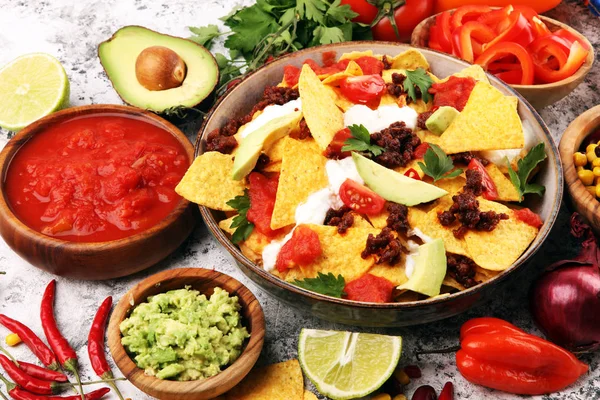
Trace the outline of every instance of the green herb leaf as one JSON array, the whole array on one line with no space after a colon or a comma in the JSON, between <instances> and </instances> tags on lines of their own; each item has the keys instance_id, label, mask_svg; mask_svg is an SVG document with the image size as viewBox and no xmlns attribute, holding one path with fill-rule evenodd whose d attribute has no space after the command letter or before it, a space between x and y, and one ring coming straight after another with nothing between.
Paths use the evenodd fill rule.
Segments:
<instances>
[{"instance_id":1,"label":"green herb leaf","mask_svg":"<svg viewBox=\"0 0 600 400\"><path fill-rule=\"evenodd\" d=\"M221 35L221 34L217 25L212 24L207 26L199 27L187 27L194 35L189 39L195 42L210 49L213 39Z\"/></svg>"},{"instance_id":2,"label":"green herb leaf","mask_svg":"<svg viewBox=\"0 0 600 400\"><path fill-rule=\"evenodd\" d=\"M254 50L263 39L266 36L277 31L279 26L274 16L257 6L243 8L226 20L225 23L234 32L228 36L225 42L225 46L230 49L240 50L243 53L252 54Z\"/></svg>"},{"instance_id":3,"label":"green herb leaf","mask_svg":"<svg viewBox=\"0 0 600 400\"><path fill-rule=\"evenodd\" d=\"M318 26L315 30L313 34L320 44L326 44L337 43L345 41L344 32L338 27L332 27Z\"/></svg>"},{"instance_id":4,"label":"green herb leaf","mask_svg":"<svg viewBox=\"0 0 600 400\"><path fill-rule=\"evenodd\" d=\"M426 71L422 68L419 68L413 71L407 70L405 72L406 78L404 81L404 89L408 94L411 99L416 102L417 100L417 95L415 87L420 88L421 96L424 102L430 102L431 96L428 91L433 83L432 79Z\"/></svg>"},{"instance_id":5,"label":"green herb leaf","mask_svg":"<svg viewBox=\"0 0 600 400\"><path fill-rule=\"evenodd\" d=\"M418 164L422 171L427 175L431 177L436 181L443 178L452 178L459 175L464 171L461 169L456 169L452 171L454 167L452 159L437 145L430 143L427 151L424 156L424 163L420 162Z\"/></svg>"},{"instance_id":6,"label":"green herb leaf","mask_svg":"<svg viewBox=\"0 0 600 400\"><path fill-rule=\"evenodd\" d=\"M353 137L346 140L341 150L345 152L347 151L370 152L373 156L377 156L383 153L385 149L377 145L372 145L371 143L370 134L366 128L362 125L352 125L348 127Z\"/></svg>"},{"instance_id":7,"label":"green herb leaf","mask_svg":"<svg viewBox=\"0 0 600 400\"><path fill-rule=\"evenodd\" d=\"M237 196L233 199L229 200L226 204L238 211L238 215L233 218L230 228L236 228L232 236L232 242L236 244L247 239L254 229L254 225L247 220L247 213L250 206L250 201L248 191L246 188L243 196Z\"/></svg>"},{"instance_id":8,"label":"green herb leaf","mask_svg":"<svg viewBox=\"0 0 600 400\"><path fill-rule=\"evenodd\" d=\"M533 170L547 157L545 151L545 146L543 141L532 148L525 157L517 161L518 171L514 171L508 159L507 160L509 177L518 192L520 197L520 201L524 201L524 195L531 193L542 196L545 190L543 185L528 183L528 181Z\"/></svg>"},{"instance_id":9,"label":"green herb leaf","mask_svg":"<svg viewBox=\"0 0 600 400\"><path fill-rule=\"evenodd\" d=\"M325 22L324 21L325 11L327 10L328 4L321 0L297 0L296 5L296 11L300 17L308 20L312 20L321 24Z\"/></svg>"},{"instance_id":10,"label":"green herb leaf","mask_svg":"<svg viewBox=\"0 0 600 400\"><path fill-rule=\"evenodd\" d=\"M337 279L331 272L326 275L320 272L316 278L305 278L303 281L295 280L293 284L305 289L322 294L334 297L341 298L344 294L345 280L342 275L338 275Z\"/></svg>"},{"instance_id":11,"label":"green herb leaf","mask_svg":"<svg viewBox=\"0 0 600 400\"><path fill-rule=\"evenodd\" d=\"M354 12L351 7L347 4L342 5L340 0L335 0L331 5L327 11L326 16L332 20L344 24L348 21L358 16L358 13Z\"/></svg>"}]
</instances>

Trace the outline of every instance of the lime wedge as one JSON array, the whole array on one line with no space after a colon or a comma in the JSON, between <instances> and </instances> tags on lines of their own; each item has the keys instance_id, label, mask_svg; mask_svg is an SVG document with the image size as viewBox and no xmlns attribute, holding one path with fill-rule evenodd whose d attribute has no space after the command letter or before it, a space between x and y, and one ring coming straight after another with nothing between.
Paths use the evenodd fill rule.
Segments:
<instances>
[{"instance_id":1,"label":"lime wedge","mask_svg":"<svg viewBox=\"0 0 600 400\"><path fill-rule=\"evenodd\" d=\"M322 394L336 400L343 400L366 396L379 388L392 374L400 359L402 341L401 337L359 333L303 329L300 334L298 356L303 371Z\"/></svg>"},{"instance_id":2,"label":"lime wedge","mask_svg":"<svg viewBox=\"0 0 600 400\"><path fill-rule=\"evenodd\" d=\"M38 119L67 106L69 98L69 82L65 70L57 59L47 54L41 53L33 53L19 57L0 69L0 126L8 130L17 131Z\"/></svg>"}]
</instances>

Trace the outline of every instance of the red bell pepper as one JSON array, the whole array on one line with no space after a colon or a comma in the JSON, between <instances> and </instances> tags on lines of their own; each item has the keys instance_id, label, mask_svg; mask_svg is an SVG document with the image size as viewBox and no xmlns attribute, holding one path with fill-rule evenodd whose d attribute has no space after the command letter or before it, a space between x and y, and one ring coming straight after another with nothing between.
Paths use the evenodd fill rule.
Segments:
<instances>
[{"instance_id":1,"label":"red bell pepper","mask_svg":"<svg viewBox=\"0 0 600 400\"><path fill-rule=\"evenodd\" d=\"M452 42L452 32L450 22L452 14L449 12L443 12L439 17L439 21L438 26L440 27L439 42L440 46L444 49L444 52L451 54L453 49Z\"/></svg>"},{"instance_id":2,"label":"red bell pepper","mask_svg":"<svg viewBox=\"0 0 600 400\"><path fill-rule=\"evenodd\" d=\"M440 51L444 51L440 43L440 27L436 25L432 25L430 28L429 41L428 46L432 49Z\"/></svg>"},{"instance_id":3,"label":"red bell pepper","mask_svg":"<svg viewBox=\"0 0 600 400\"><path fill-rule=\"evenodd\" d=\"M557 60L559 68L560 68L566 64L570 50L570 44L566 41L559 37L551 34L543 37L539 37L530 44L528 48L534 60L542 64L547 63L552 56Z\"/></svg>"},{"instance_id":4,"label":"red bell pepper","mask_svg":"<svg viewBox=\"0 0 600 400\"><path fill-rule=\"evenodd\" d=\"M478 18L478 21L496 30L501 21L507 20L509 16L514 10L513 5L508 5L508 6L495 10L489 12L482 15Z\"/></svg>"},{"instance_id":5,"label":"red bell pepper","mask_svg":"<svg viewBox=\"0 0 600 400\"><path fill-rule=\"evenodd\" d=\"M474 21L470 21L460 27L452 33L454 53L459 55L463 59L471 63L474 61L475 55L473 44L473 40L476 39L481 42L487 43L493 40L496 36L493 30L480 22Z\"/></svg>"},{"instance_id":6,"label":"red bell pepper","mask_svg":"<svg viewBox=\"0 0 600 400\"><path fill-rule=\"evenodd\" d=\"M534 39L534 35L531 26L525 17L519 12L513 11L506 20L501 21L496 29L497 35L495 39L484 45L484 51L498 43L509 42L517 43L524 46L529 45Z\"/></svg>"},{"instance_id":7,"label":"red bell pepper","mask_svg":"<svg viewBox=\"0 0 600 400\"><path fill-rule=\"evenodd\" d=\"M418 180L422 180L419 174L414 168L409 168L411 169L406 170L404 174L406 176L410 178Z\"/></svg>"},{"instance_id":8,"label":"red bell pepper","mask_svg":"<svg viewBox=\"0 0 600 400\"><path fill-rule=\"evenodd\" d=\"M514 55L520 63L523 74L520 84L525 85L531 85L534 81L534 69L532 57L524 47L516 43L508 42L498 43L484 51L475 61L475 63L481 65L485 69L492 62L508 55Z\"/></svg>"},{"instance_id":9,"label":"red bell pepper","mask_svg":"<svg viewBox=\"0 0 600 400\"><path fill-rule=\"evenodd\" d=\"M579 42L584 49L589 51L590 49L590 45L579 37L574 34L571 32L565 29L560 29L553 33L555 35L567 41L570 45L574 42Z\"/></svg>"},{"instance_id":10,"label":"red bell pepper","mask_svg":"<svg viewBox=\"0 0 600 400\"><path fill-rule=\"evenodd\" d=\"M530 22L531 27L534 34L537 38L544 37L544 36L551 35L552 33L543 21L536 16L531 19Z\"/></svg>"},{"instance_id":11,"label":"red bell pepper","mask_svg":"<svg viewBox=\"0 0 600 400\"><path fill-rule=\"evenodd\" d=\"M534 65L536 77L541 81L545 83L551 83L563 80L573 75L584 64L589 52L583 48L581 44L577 41L572 44L567 61L560 69L554 70L543 64L534 58Z\"/></svg>"},{"instance_id":12,"label":"red bell pepper","mask_svg":"<svg viewBox=\"0 0 600 400\"><path fill-rule=\"evenodd\" d=\"M467 169L477 171L481 174L482 178L482 183L484 190L482 194L485 199L490 200L497 200L499 196L497 188L494 182L484 166L480 161L474 158L469 162Z\"/></svg>"},{"instance_id":13,"label":"red bell pepper","mask_svg":"<svg viewBox=\"0 0 600 400\"><path fill-rule=\"evenodd\" d=\"M517 85L522 81L522 78L523 74L521 69L519 68L520 69L506 71L502 71L494 73L495 76L505 82L505 83Z\"/></svg>"},{"instance_id":14,"label":"red bell pepper","mask_svg":"<svg viewBox=\"0 0 600 400\"><path fill-rule=\"evenodd\" d=\"M478 17L491 11L492 11L491 7L483 5L468 5L459 8L455 10L452 16L450 23L451 30L453 31L464 25L463 19L467 17Z\"/></svg>"}]
</instances>

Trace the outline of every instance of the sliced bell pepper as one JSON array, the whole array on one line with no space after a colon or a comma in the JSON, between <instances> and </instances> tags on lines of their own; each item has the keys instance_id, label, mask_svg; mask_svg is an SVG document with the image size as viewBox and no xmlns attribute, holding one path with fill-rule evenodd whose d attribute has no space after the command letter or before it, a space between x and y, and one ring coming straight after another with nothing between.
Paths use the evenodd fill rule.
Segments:
<instances>
[{"instance_id":1,"label":"sliced bell pepper","mask_svg":"<svg viewBox=\"0 0 600 400\"><path fill-rule=\"evenodd\" d=\"M551 34L551 35L538 38L531 43L528 48L534 59L535 60L542 64L547 63L551 57L556 58L560 69L567 61L570 50L570 44L561 38Z\"/></svg>"},{"instance_id":2,"label":"sliced bell pepper","mask_svg":"<svg viewBox=\"0 0 600 400\"><path fill-rule=\"evenodd\" d=\"M559 70L553 70L534 58L534 66L536 77L541 81L545 83L551 83L560 81L571 76L582 66L586 59L589 52L576 40L571 46L569 55L565 64Z\"/></svg>"},{"instance_id":3,"label":"sliced bell pepper","mask_svg":"<svg viewBox=\"0 0 600 400\"><path fill-rule=\"evenodd\" d=\"M434 24L430 28L428 47L432 49L440 51L444 51L445 50L441 47L439 39L440 35L440 27Z\"/></svg>"},{"instance_id":4,"label":"sliced bell pepper","mask_svg":"<svg viewBox=\"0 0 600 400\"><path fill-rule=\"evenodd\" d=\"M495 30L498 26L501 21L507 20L509 16L514 10L513 5L508 5L508 6L495 10L489 12L482 15L478 18L478 21L483 23Z\"/></svg>"},{"instance_id":5,"label":"sliced bell pepper","mask_svg":"<svg viewBox=\"0 0 600 400\"><path fill-rule=\"evenodd\" d=\"M553 34L565 40L570 44L571 44L576 41L579 42L584 49L589 51L591 49L590 48L589 44L571 32L565 29L560 29L556 31Z\"/></svg>"},{"instance_id":6,"label":"sliced bell pepper","mask_svg":"<svg viewBox=\"0 0 600 400\"><path fill-rule=\"evenodd\" d=\"M525 85L531 85L534 81L534 70L532 57L524 47L516 43L510 42L502 42L488 48L475 60L475 63L481 65L484 69L488 70L488 65L492 63L492 62L508 55L514 55L520 63L523 74L520 84Z\"/></svg>"},{"instance_id":7,"label":"sliced bell pepper","mask_svg":"<svg viewBox=\"0 0 600 400\"><path fill-rule=\"evenodd\" d=\"M480 22L474 21L466 23L453 32L453 46L455 52L463 59L471 63L474 61L473 38L474 38L483 43L487 43L494 39L496 35L492 29Z\"/></svg>"},{"instance_id":8,"label":"sliced bell pepper","mask_svg":"<svg viewBox=\"0 0 600 400\"><path fill-rule=\"evenodd\" d=\"M527 20L531 22L532 21L534 17L538 17L538 13L531 7L526 5L514 5L513 7L515 11L517 11L521 13Z\"/></svg>"},{"instance_id":9,"label":"sliced bell pepper","mask_svg":"<svg viewBox=\"0 0 600 400\"><path fill-rule=\"evenodd\" d=\"M450 26L450 22L452 14L447 11L439 15L439 22L436 24L440 27L439 40L439 45L443 48L445 52L452 54L452 31Z\"/></svg>"},{"instance_id":10,"label":"sliced bell pepper","mask_svg":"<svg viewBox=\"0 0 600 400\"><path fill-rule=\"evenodd\" d=\"M534 34L537 38L543 37L549 35L553 34L552 33L547 26L540 18L536 16L531 19L530 22L531 27Z\"/></svg>"},{"instance_id":11,"label":"sliced bell pepper","mask_svg":"<svg viewBox=\"0 0 600 400\"><path fill-rule=\"evenodd\" d=\"M464 25L464 19L467 17L477 17L484 14L488 13L492 11L491 7L482 5L468 5L459 8L455 10L452 16L450 23L451 30L453 31Z\"/></svg>"},{"instance_id":12,"label":"sliced bell pepper","mask_svg":"<svg viewBox=\"0 0 600 400\"><path fill-rule=\"evenodd\" d=\"M494 73L495 76L503 81L508 84L520 84L523 74L521 68L514 70L502 71Z\"/></svg>"},{"instance_id":13,"label":"sliced bell pepper","mask_svg":"<svg viewBox=\"0 0 600 400\"><path fill-rule=\"evenodd\" d=\"M496 44L506 42L513 42L525 46L529 45L534 39L534 35L531 27L528 21L520 12L514 11L509 15L507 20L500 22L496 31L498 34L492 41L484 45L484 51L490 47L494 46Z\"/></svg>"}]
</instances>

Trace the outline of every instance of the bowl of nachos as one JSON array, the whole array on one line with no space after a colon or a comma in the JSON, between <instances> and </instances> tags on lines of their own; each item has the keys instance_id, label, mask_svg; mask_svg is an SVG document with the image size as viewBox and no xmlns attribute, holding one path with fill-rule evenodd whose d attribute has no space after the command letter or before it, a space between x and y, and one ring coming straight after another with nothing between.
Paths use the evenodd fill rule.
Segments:
<instances>
[{"instance_id":1,"label":"bowl of nachos","mask_svg":"<svg viewBox=\"0 0 600 400\"><path fill-rule=\"evenodd\" d=\"M403 326L424 323L455 315L498 294L545 240L555 220L562 199L563 181L559 154L541 117L517 92L477 67L443 54L404 45L379 42L352 42L307 49L276 59L250 75L224 95L207 116L196 142L196 159L176 189L179 194L198 205L209 230L230 253L247 276L276 298L321 318L345 324L368 326Z\"/></svg>"}]
</instances>

